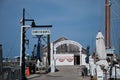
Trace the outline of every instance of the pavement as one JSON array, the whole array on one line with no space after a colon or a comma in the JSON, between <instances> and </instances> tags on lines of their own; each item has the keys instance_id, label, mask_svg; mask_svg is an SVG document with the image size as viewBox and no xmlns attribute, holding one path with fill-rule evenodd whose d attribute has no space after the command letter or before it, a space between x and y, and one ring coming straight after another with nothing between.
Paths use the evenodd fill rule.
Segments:
<instances>
[{"instance_id":1,"label":"pavement","mask_svg":"<svg viewBox=\"0 0 120 80\"><path fill-rule=\"evenodd\" d=\"M32 74L26 78L28 78L28 80L89 80L91 79L87 76L83 77L81 75L81 70L79 66L57 66L57 68L59 71L52 73L44 74L42 73Z\"/></svg>"}]
</instances>

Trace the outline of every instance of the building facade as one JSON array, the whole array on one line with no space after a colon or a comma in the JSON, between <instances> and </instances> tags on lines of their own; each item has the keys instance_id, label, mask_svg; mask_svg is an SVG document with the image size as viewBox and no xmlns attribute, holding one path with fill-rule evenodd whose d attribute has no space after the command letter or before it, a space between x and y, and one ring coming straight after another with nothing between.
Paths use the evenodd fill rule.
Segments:
<instances>
[{"instance_id":1,"label":"building facade","mask_svg":"<svg viewBox=\"0 0 120 80\"><path fill-rule=\"evenodd\" d=\"M68 38L62 37L53 42L53 57L54 55L53 59L55 62L56 67L58 65L86 65L85 59L86 57L86 49L83 48L82 45L75 41L67 39ZM44 55L47 51L47 47L43 49L44 53Z\"/></svg>"}]
</instances>

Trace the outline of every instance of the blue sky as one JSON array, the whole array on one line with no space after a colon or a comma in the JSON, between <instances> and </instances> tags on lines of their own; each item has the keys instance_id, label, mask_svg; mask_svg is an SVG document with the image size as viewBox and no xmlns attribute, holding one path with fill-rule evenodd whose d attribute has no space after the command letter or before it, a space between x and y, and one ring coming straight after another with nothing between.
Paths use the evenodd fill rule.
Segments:
<instances>
[{"instance_id":1,"label":"blue sky","mask_svg":"<svg viewBox=\"0 0 120 80\"><path fill-rule=\"evenodd\" d=\"M22 9L25 8L26 10L26 18L31 18L35 20L36 24L41 25L51 24L53 26L51 29L51 42L52 42L61 37L64 36L69 39L79 42L85 48L89 45L91 46L91 50L92 52L95 47L95 38L99 29L100 30L104 33L104 1L106 0L10 0L0 0L0 19L1 17L0 24L0 44L4 45L3 46L3 55L6 56L16 56L20 54L20 31L21 25L19 22L22 17ZM26 52L30 54L31 54L32 49L34 44L37 43L37 39L33 39L29 30L27 33L27 37L30 41L30 47ZM29 25L31 23L25 23ZM119 0L115 0L119 2L120 2ZM119 24L119 23L120 22L116 23ZM120 11L120 8L118 8L119 9Z\"/></svg>"}]
</instances>

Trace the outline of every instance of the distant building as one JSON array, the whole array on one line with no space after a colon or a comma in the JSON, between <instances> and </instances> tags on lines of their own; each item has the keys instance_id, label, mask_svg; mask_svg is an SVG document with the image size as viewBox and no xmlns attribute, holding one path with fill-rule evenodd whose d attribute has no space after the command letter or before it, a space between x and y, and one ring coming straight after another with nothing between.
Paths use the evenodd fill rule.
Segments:
<instances>
[{"instance_id":1,"label":"distant building","mask_svg":"<svg viewBox=\"0 0 120 80\"><path fill-rule=\"evenodd\" d=\"M82 45L77 42L70 40L64 37L62 37L58 39L53 42L53 48L54 46L53 50L55 63L57 65L86 65L85 59L86 57L86 49L82 47ZM46 55L47 51L47 47L45 47L43 51L44 57Z\"/></svg>"}]
</instances>

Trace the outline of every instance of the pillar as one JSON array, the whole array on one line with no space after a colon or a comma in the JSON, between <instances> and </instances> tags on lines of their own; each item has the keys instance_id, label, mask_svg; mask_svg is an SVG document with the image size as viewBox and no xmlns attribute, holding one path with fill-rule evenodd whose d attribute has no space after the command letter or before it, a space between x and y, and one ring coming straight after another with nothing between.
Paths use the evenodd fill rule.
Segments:
<instances>
[{"instance_id":1,"label":"pillar","mask_svg":"<svg viewBox=\"0 0 120 80\"><path fill-rule=\"evenodd\" d=\"M80 54L80 65L82 65L82 47L79 48Z\"/></svg>"},{"instance_id":2,"label":"pillar","mask_svg":"<svg viewBox=\"0 0 120 80\"><path fill-rule=\"evenodd\" d=\"M54 64L55 60L54 62L55 58L54 60L53 48L53 43L50 44L51 48L50 46L51 49L49 50L51 51L50 54L50 62L51 72L55 72L55 62Z\"/></svg>"}]
</instances>

